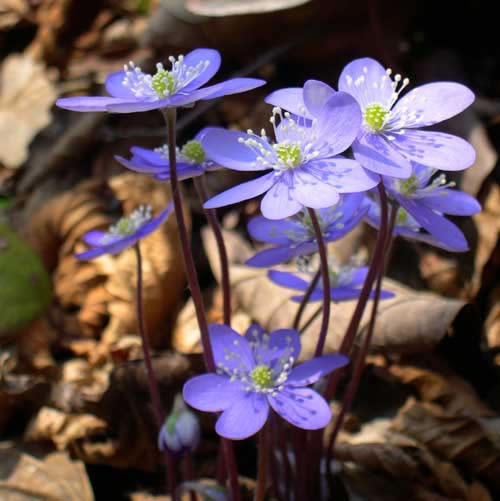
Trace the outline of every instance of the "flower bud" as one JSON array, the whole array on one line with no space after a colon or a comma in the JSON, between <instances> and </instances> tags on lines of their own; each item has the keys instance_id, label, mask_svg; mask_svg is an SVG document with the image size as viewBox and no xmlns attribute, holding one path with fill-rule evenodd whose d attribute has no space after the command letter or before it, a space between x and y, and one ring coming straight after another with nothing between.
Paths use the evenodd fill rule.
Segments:
<instances>
[{"instance_id":1,"label":"flower bud","mask_svg":"<svg viewBox=\"0 0 500 501\"><path fill-rule=\"evenodd\" d=\"M158 446L161 451L168 450L174 454L181 454L187 451L194 451L199 444L201 431L198 419L195 414L188 409L179 393L175 398L173 409L171 413L166 419L160 431L158 438Z\"/></svg>"}]
</instances>

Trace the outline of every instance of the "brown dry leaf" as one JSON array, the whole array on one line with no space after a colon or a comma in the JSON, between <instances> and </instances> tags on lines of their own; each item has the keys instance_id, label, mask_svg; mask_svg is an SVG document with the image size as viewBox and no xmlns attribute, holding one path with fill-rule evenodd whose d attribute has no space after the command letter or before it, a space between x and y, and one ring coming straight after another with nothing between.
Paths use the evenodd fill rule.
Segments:
<instances>
[{"instance_id":1,"label":"brown dry leaf","mask_svg":"<svg viewBox=\"0 0 500 501\"><path fill-rule=\"evenodd\" d=\"M490 426L486 429L482 420L446 414L441 407L435 404L417 402L411 397L400 411L393 424L394 430L408 435L421 443L436 455L449 461L461 464L466 471L486 481L497 489L500 487L500 449L490 437L496 431L497 437L500 427L497 421L487 421Z\"/></svg>"},{"instance_id":2,"label":"brown dry leaf","mask_svg":"<svg viewBox=\"0 0 500 501\"><path fill-rule=\"evenodd\" d=\"M474 270L474 274L471 287L472 293L477 293L484 284L485 278L490 280L494 278L494 270L489 270L490 276L486 277L482 276L489 261L493 258L496 247L497 248L500 236L500 187L497 183L491 182L486 189L486 197L483 203L483 207L481 212L472 216L479 234L477 252L475 256Z\"/></svg>"},{"instance_id":3,"label":"brown dry leaf","mask_svg":"<svg viewBox=\"0 0 500 501\"><path fill-rule=\"evenodd\" d=\"M197 15L220 17L239 15L257 14L288 9L308 3L311 0L255 0L251 2L243 0L186 0L186 6L188 10Z\"/></svg>"},{"instance_id":4,"label":"brown dry leaf","mask_svg":"<svg viewBox=\"0 0 500 501\"><path fill-rule=\"evenodd\" d=\"M0 69L0 134L3 146L0 150L0 161L6 166L12 168L19 167L26 159L28 155L28 147L33 137L50 122L51 118L49 111L54 102L56 95L53 85L49 79L43 66L27 55L13 54L5 59Z\"/></svg>"},{"instance_id":5,"label":"brown dry leaf","mask_svg":"<svg viewBox=\"0 0 500 501\"><path fill-rule=\"evenodd\" d=\"M17 347L11 346L2 346L0 350L0 434L4 428L15 415L16 411L28 403L35 402L38 406L43 400L49 391L49 384L42 378L31 373L26 373L20 362Z\"/></svg>"},{"instance_id":6,"label":"brown dry leaf","mask_svg":"<svg viewBox=\"0 0 500 501\"><path fill-rule=\"evenodd\" d=\"M500 287L495 288L490 296L490 302L492 305L485 322L484 326L486 334L487 341L490 348L496 348L500 347Z\"/></svg>"},{"instance_id":7,"label":"brown dry leaf","mask_svg":"<svg viewBox=\"0 0 500 501\"><path fill-rule=\"evenodd\" d=\"M172 347L177 351L184 353L201 353L202 349L200 340L199 331L194 304L191 297L186 303L177 317L172 337ZM219 287L204 292L204 301L207 318L208 323L223 323L223 306L222 289ZM231 327L238 332L245 332L251 324L251 318L232 301Z\"/></svg>"},{"instance_id":8,"label":"brown dry leaf","mask_svg":"<svg viewBox=\"0 0 500 501\"><path fill-rule=\"evenodd\" d=\"M114 256L105 255L90 261L78 261L73 254L86 248L82 241L83 234L92 229L108 227L115 219L109 214L110 198L114 198L121 202L123 214L129 214L144 202L145 192L155 215L169 203L170 195L166 186L146 177L130 173L125 173L104 181L93 181L84 182L45 203L39 211L30 218L30 241L54 270L53 279L57 302L52 313L61 323L61 329L72 334L72 338L63 341L70 349L74 342L76 352L82 354L81 337L98 338L99 344L84 349L96 364L101 363L108 357L111 348L121 336L137 333L135 308L136 258L133 248ZM143 268L143 292L147 330L154 346L162 343L164 336L161 327L169 315L174 313L184 286L184 277L175 218L170 217L159 229L141 241Z\"/></svg>"},{"instance_id":9,"label":"brown dry leaf","mask_svg":"<svg viewBox=\"0 0 500 501\"><path fill-rule=\"evenodd\" d=\"M73 52L76 39L90 28L98 16L99 12L103 7L103 3L97 0L82 2L75 0L46 0L40 4L37 14L39 28L28 50L38 60L42 59L48 63L63 67Z\"/></svg>"},{"instance_id":10,"label":"brown dry leaf","mask_svg":"<svg viewBox=\"0 0 500 501\"><path fill-rule=\"evenodd\" d=\"M1 443L0 448L0 498L5 501L93 501L94 497L91 486L82 462L71 460L67 453L51 453L40 460L22 451L22 449L10 443Z\"/></svg>"},{"instance_id":11,"label":"brown dry leaf","mask_svg":"<svg viewBox=\"0 0 500 501\"><path fill-rule=\"evenodd\" d=\"M88 439L94 435L99 436L107 431L107 426L104 421L90 414L70 415L56 409L43 406L28 426L24 438L28 441L41 441L50 440L58 450L72 450L75 445L84 439Z\"/></svg>"},{"instance_id":12,"label":"brown dry leaf","mask_svg":"<svg viewBox=\"0 0 500 501\"><path fill-rule=\"evenodd\" d=\"M416 446L410 446L401 447L396 444L369 443L357 444L344 443L336 444L335 451L335 456L337 460L353 462L372 471L380 471L392 477L392 481L405 483L410 482L414 485L435 489L451 499L472 500L471 494L478 492L478 487L482 489L483 497L478 499L490 500L491 498L486 489L477 482L469 485L465 481L457 468L451 463L439 459L424 448Z\"/></svg>"},{"instance_id":13,"label":"brown dry leaf","mask_svg":"<svg viewBox=\"0 0 500 501\"><path fill-rule=\"evenodd\" d=\"M372 351L384 351L404 353L430 351L448 334L455 319L465 305L463 301L443 298L430 293L415 292L389 279L383 281L383 289L395 291L396 297L380 302L372 347ZM266 277L266 270L248 267L242 264L254 252L245 240L233 232L225 232L224 236L229 256L232 291L241 309L246 312L258 323L270 331L290 325L295 315L298 305L289 299L295 292L275 285ZM355 301L347 301L333 306L328 336L325 348L327 352L337 351L355 307ZM305 331L302 338L303 346L301 357L309 357L313 355L321 320L320 315ZM212 234L208 230L203 232L204 246L215 276L219 277L219 266L216 248ZM308 319L318 308L317 304L307 306L303 318ZM361 323L361 332L367 326L370 310L368 306Z\"/></svg>"},{"instance_id":14,"label":"brown dry leaf","mask_svg":"<svg viewBox=\"0 0 500 501\"><path fill-rule=\"evenodd\" d=\"M479 397L471 385L455 373L443 367L438 367L439 371L408 365L392 364L389 368L389 372L404 383L415 387L422 401L441 405L447 415L475 418L486 417L493 417L495 414Z\"/></svg>"},{"instance_id":15,"label":"brown dry leaf","mask_svg":"<svg viewBox=\"0 0 500 501\"><path fill-rule=\"evenodd\" d=\"M0 0L0 31L8 29L16 25L24 16L29 10L29 4L27 0Z\"/></svg>"}]
</instances>

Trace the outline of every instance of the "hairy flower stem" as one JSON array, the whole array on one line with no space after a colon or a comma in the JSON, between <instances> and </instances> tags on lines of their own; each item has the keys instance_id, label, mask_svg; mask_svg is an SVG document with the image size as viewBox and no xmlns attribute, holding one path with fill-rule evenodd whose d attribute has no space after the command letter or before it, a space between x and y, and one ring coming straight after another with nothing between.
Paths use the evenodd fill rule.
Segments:
<instances>
[{"instance_id":1,"label":"hairy flower stem","mask_svg":"<svg viewBox=\"0 0 500 501\"><path fill-rule=\"evenodd\" d=\"M216 368L214 360L200 286L191 249L189 238L183 212L182 199L177 175L176 152L176 108L167 108L161 110L167 124L170 177L172 196L183 254L186 275L195 308L203 350L203 355L206 368L208 372L215 372ZM240 501L241 497L233 447L229 440L221 438L227 470L229 475L229 484L232 501Z\"/></svg>"},{"instance_id":2,"label":"hairy flower stem","mask_svg":"<svg viewBox=\"0 0 500 501\"><path fill-rule=\"evenodd\" d=\"M265 499L267 488L267 481L269 465L268 466L270 452L269 441L269 431L267 423L261 430L259 434L258 453L258 463L257 482L254 501L264 501Z\"/></svg>"},{"instance_id":3,"label":"hairy flower stem","mask_svg":"<svg viewBox=\"0 0 500 501\"><path fill-rule=\"evenodd\" d=\"M167 123L170 178L172 196L181 244L185 270L188 284L194 304L197 320L199 326L204 360L207 371L211 372L215 372L216 368L210 341L208 328L200 286L191 249L190 240L186 226L180 189L177 173L176 162L176 108L168 108L162 110L163 115Z\"/></svg>"},{"instance_id":4,"label":"hairy flower stem","mask_svg":"<svg viewBox=\"0 0 500 501\"><path fill-rule=\"evenodd\" d=\"M156 425L159 433L164 421L166 414L162 406L157 379L153 368L151 356L151 350L146 330L142 292L143 287L142 258L139 241L134 246L136 256L137 268L137 314L138 326L142 342L143 354L148 384L152 400ZM176 485L175 466L174 459L167 449L164 453L166 467L167 487L170 494L174 496Z\"/></svg>"},{"instance_id":5,"label":"hairy flower stem","mask_svg":"<svg viewBox=\"0 0 500 501\"><path fill-rule=\"evenodd\" d=\"M301 318L306 306L307 306L310 297L318 282L321 275L321 267L316 273L313 278L306 291L302 299L298 309L295 316L293 324L293 329L298 330Z\"/></svg>"},{"instance_id":6,"label":"hairy flower stem","mask_svg":"<svg viewBox=\"0 0 500 501\"><path fill-rule=\"evenodd\" d=\"M381 182L378 187L381 208L380 225L374 252L370 264L356 307L339 349L340 354L348 355L354 342L364 310L369 299L380 265L384 258L384 253L388 231L388 204L386 192ZM339 370L333 372L329 378L327 387L324 396L327 401L332 399L336 391L339 382L343 374L344 370Z\"/></svg>"},{"instance_id":7,"label":"hairy flower stem","mask_svg":"<svg viewBox=\"0 0 500 501\"><path fill-rule=\"evenodd\" d=\"M323 311L322 322L314 357L318 357L322 355L326 339L328 329L330 313L331 296L329 272L328 267L327 249L324 241L320 225L317 218L316 213L313 209L308 208L308 212L314 229L317 242L320 259L320 267L322 280L323 296Z\"/></svg>"},{"instance_id":8,"label":"hairy flower stem","mask_svg":"<svg viewBox=\"0 0 500 501\"><path fill-rule=\"evenodd\" d=\"M221 229L215 209L207 209L203 208L204 212L215 239L218 250L221 270L221 281L223 293L223 315L224 323L229 326L231 325L231 294L230 287L229 268L227 252ZM204 176L203 176L193 178L194 184L198 194L201 204L203 205L207 198L206 190L204 184Z\"/></svg>"}]
</instances>

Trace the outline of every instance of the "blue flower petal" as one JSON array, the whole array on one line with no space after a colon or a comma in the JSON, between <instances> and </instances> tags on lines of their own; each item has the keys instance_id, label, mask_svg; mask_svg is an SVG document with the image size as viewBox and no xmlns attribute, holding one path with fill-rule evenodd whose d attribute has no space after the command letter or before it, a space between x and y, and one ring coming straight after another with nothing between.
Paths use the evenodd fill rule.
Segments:
<instances>
[{"instance_id":1,"label":"blue flower petal","mask_svg":"<svg viewBox=\"0 0 500 501\"><path fill-rule=\"evenodd\" d=\"M184 64L188 67L196 67L200 62L209 61L208 66L196 77L189 83L180 89L178 89L184 93L189 92L200 87L210 80L215 75L219 69L221 64L221 58L220 54L217 50L204 48L199 48L190 52L184 56Z\"/></svg>"},{"instance_id":2,"label":"blue flower petal","mask_svg":"<svg viewBox=\"0 0 500 501\"><path fill-rule=\"evenodd\" d=\"M412 167L410 161L397 151L382 134L365 133L359 137L352 145L354 156L364 168L376 173L386 176L390 176L398 178L408 178L412 172Z\"/></svg>"},{"instance_id":3,"label":"blue flower petal","mask_svg":"<svg viewBox=\"0 0 500 501\"><path fill-rule=\"evenodd\" d=\"M292 193L293 180L294 176L291 172L287 171L276 177L272 172L275 181L273 185L267 192L261 202L261 211L264 216L269 219L282 219L294 215L303 208L303 204L294 199Z\"/></svg>"},{"instance_id":4,"label":"blue flower petal","mask_svg":"<svg viewBox=\"0 0 500 501\"><path fill-rule=\"evenodd\" d=\"M255 163L259 153L238 141L242 140L255 139L260 145L268 150L272 151L271 147L267 142L260 139L259 137L251 136L245 133L218 128L207 128L201 142L207 156L212 160L225 167L236 170L250 171L267 170L267 168Z\"/></svg>"},{"instance_id":5,"label":"blue flower petal","mask_svg":"<svg viewBox=\"0 0 500 501\"><path fill-rule=\"evenodd\" d=\"M130 101L112 97L96 96L79 96L77 97L61 98L56 101L56 105L61 108L73 111L82 112L86 112L107 111L107 106L114 104L127 103Z\"/></svg>"},{"instance_id":6,"label":"blue flower petal","mask_svg":"<svg viewBox=\"0 0 500 501\"><path fill-rule=\"evenodd\" d=\"M322 143L327 142L331 155L336 155L344 151L349 148L357 136L359 132L362 121L362 116L360 108L356 100L350 95L344 92L337 92L332 95L321 109L316 121L312 127L313 131L318 134L319 140Z\"/></svg>"},{"instance_id":7,"label":"blue flower petal","mask_svg":"<svg viewBox=\"0 0 500 501\"><path fill-rule=\"evenodd\" d=\"M269 279L275 283L280 286L297 290L301 290L305 291L308 287L309 283L296 275L294 273L276 270L269 270L268 275Z\"/></svg>"},{"instance_id":8,"label":"blue flower petal","mask_svg":"<svg viewBox=\"0 0 500 501\"><path fill-rule=\"evenodd\" d=\"M394 91L385 69L382 65L375 60L370 58L360 58L353 61L345 66L339 78L338 86L339 90L349 93L358 101L363 110L368 104L377 103L384 105L390 103Z\"/></svg>"},{"instance_id":9,"label":"blue flower petal","mask_svg":"<svg viewBox=\"0 0 500 501\"><path fill-rule=\"evenodd\" d=\"M417 87L411 90L396 103L393 110L396 115L400 110L407 109L421 118L417 123L405 125L405 127L422 127L434 124L455 116L471 105L475 97L471 90L463 85L455 82L435 82Z\"/></svg>"},{"instance_id":10,"label":"blue flower petal","mask_svg":"<svg viewBox=\"0 0 500 501\"><path fill-rule=\"evenodd\" d=\"M464 192L456 190L444 189L439 192L438 194L419 198L419 202L429 208L445 214L469 216L481 211L481 206L475 198Z\"/></svg>"},{"instance_id":11,"label":"blue flower petal","mask_svg":"<svg viewBox=\"0 0 500 501\"><path fill-rule=\"evenodd\" d=\"M303 89L303 101L310 115L314 116L318 116L323 108L335 92L335 90L327 84L323 82L315 80L309 80L305 82Z\"/></svg>"},{"instance_id":12,"label":"blue flower petal","mask_svg":"<svg viewBox=\"0 0 500 501\"><path fill-rule=\"evenodd\" d=\"M118 71L111 74L107 76L105 83L105 87L107 91L110 95L114 97L129 100L136 100L137 98L130 88L124 85L123 86L123 81L126 76L124 71Z\"/></svg>"},{"instance_id":13,"label":"blue flower petal","mask_svg":"<svg viewBox=\"0 0 500 501\"><path fill-rule=\"evenodd\" d=\"M218 434L226 438L234 440L240 440L248 438L258 432L264 425L267 420L269 413L269 405L266 399L263 395L258 393L249 392L234 400L233 404L224 411L217 421L215 429Z\"/></svg>"},{"instance_id":14,"label":"blue flower petal","mask_svg":"<svg viewBox=\"0 0 500 501\"><path fill-rule=\"evenodd\" d=\"M283 391L279 392L276 397L268 396L269 405L283 418L293 425L303 429L313 430L325 427L331 419L331 412L328 403L316 392L308 388L300 388L286 387Z\"/></svg>"},{"instance_id":15,"label":"blue flower petal","mask_svg":"<svg viewBox=\"0 0 500 501\"><path fill-rule=\"evenodd\" d=\"M392 146L405 156L414 161L437 169L455 171L466 169L474 163L476 155L473 147L466 141L456 136L439 132L408 129L404 134L394 134L395 139L391 142Z\"/></svg>"},{"instance_id":16,"label":"blue flower petal","mask_svg":"<svg viewBox=\"0 0 500 501\"><path fill-rule=\"evenodd\" d=\"M264 242L284 245L293 243L298 240L307 240L309 235L301 224L291 219L279 220L270 220L261 216L258 216L251 219L247 227L249 234L256 240ZM291 239L292 234L294 238Z\"/></svg>"},{"instance_id":17,"label":"blue flower petal","mask_svg":"<svg viewBox=\"0 0 500 501\"><path fill-rule=\"evenodd\" d=\"M323 377L329 374L335 370L348 364L349 360L346 356L339 354L328 354L307 361L294 368L287 379L286 385L294 387L303 387L314 383Z\"/></svg>"},{"instance_id":18,"label":"blue flower petal","mask_svg":"<svg viewBox=\"0 0 500 501\"><path fill-rule=\"evenodd\" d=\"M269 190L274 184L276 180L273 172L272 172L253 180L243 183L227 190L209 199L204 205L205 208L216 208L236 203L256 197Z\"/></svg>"},{"instance_id":19,"label":"blue flower petal","mask_svg":"<svg viewBox=\"0 0 500 501\"><path fill-rule=\"evenodd\" d=\"M188 404L196 409L203 411L214 412L222 411L233 405L235 400L242 397L245 393L241 388L241 382L231 382L228 377L210 373L197 376L192 378L185 383L183 389L183 398Z\"/></svg>"},{"instance_id":20,"label":"blue flower petal","mask_svg":"<svg viewBox=\"0 0 500 501\"><path fill-rule=\"evenodd\" d=\"M227 369L230 371L247 372L252 370L255 364L252 351L245 337L241 336L235 331L229 327L223 324L213 324L209 326L210 339L215 362L217 369L222 368Z\"/></svg>"}]
</instances>

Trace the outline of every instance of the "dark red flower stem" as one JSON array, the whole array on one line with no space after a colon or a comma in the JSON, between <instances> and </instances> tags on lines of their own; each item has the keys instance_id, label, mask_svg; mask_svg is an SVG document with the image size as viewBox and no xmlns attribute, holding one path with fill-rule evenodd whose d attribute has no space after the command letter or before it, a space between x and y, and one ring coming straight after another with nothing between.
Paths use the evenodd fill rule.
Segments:
<instances>
[{"instance_id":1,"label":"dark red flower stem","mask_svg":"<svg viewBox=\"0 0 500 501\"><path fill-rule=\"evenodd\" d=\"M317 344L315 353L315 357L321 356L323 352L327 334L330 314L331 296L327 251L318 219L314 210L308 207L308 212L315 232L315 236L318 244L318 248L320 259L320 265L323 293L323 307L322 322Z\"/></svg>"},{"instance_id":2,"label":"dark red flower stem","mask_svg":"<svg viewBox=\"0 0 500 501\"><path fill-rule=\"evenodd\" d=\"M388 229L388 205L386 193L382 183L379 183L378 190L380 201L381 212L380 219L380 226L375 247L366 278L363 285L356 307L339 349L339 353L346 355L350 353L364 311L372 290L378 271L380 264L384 258L384 253ZM340 381L344 371L341 369L333 372L329 379L327 387L324 396L327 401L331 400L335 394L339 381Z\"/></svg>"},{"instance_id":3,"label":"dark red flower stem","mask_svg":"<svg viewBox=\"0 0 500 501\"><path fill-rule=\"evenodd\" d=\"M215 209L207 209L203 208L206 218L215 238L219 256L221 272L221 282L223 294L223 315L224 323L229 326L231 325L231 295L229 269L227 251L223 237L221 227L217 218L217 214ZM204 176L202 175L193 179L202 207L207 198L207 194L204 184Z\"/></svg>"},{"instance_id":4,"label":"dark red flower stem","mask_svg":"<svg viewBox=\"0 0 500 501\"><path fill-rule=\"evenodd\" d=\"M336 419L333 429L329 438L329 442L327 448L327 464L330 464L333 454L333 448L339 431L343 423L345 416L350 409L354 398L357 392L366 363L366 357L373 337L380 294L382 281L388 263L394 225L397 211L397 207L394 205L391 210L389 225L385 246L384 258L379 266L370 319L367 331L364 337L362 346L358 354L353 370L353 374L345 393L342 403L341 409Z\"/></svg>"},{"instance_id":5,"label":"dark red flower stem","mask_svg":"<svg viewBox=\"0 0 500 501\"><path fill-rule=\"evenodd\" d=\"M270 447L269 446L269 434L270 430L268 424L265 424L259 433L258 450L258 463L257 482L254 501L265 501L267 487L267 483L269 464Z\"/></svg>"},{"instance_id":6,"label":"dark red flower stem","mask_svg":"<svg viewBox=\"0 0 500 501\"><path fill-rule=\"evenodd\" d=\"M295 316L293 324L293 329L299 330L299 326L302 315L308 303L309 299L317 284L321 275L321 268L319 268L309 285L301 301L298 309Z\"/></svg>"},{"instance_id":7,"label":"dark red flower stem","mask_svg":"<svg viewBox=\"0 0 500 501\"><path fill-rule=\"evenodd\" d=\"M176 108L167 108L161 110L167 124L170 180L175 212L182 249L187 280L191 293L199 327L205 365L208 372L215 372L216 368L211 345L205 311L200 287L191 248L183 211L182 200L178 179L176 165ZM227 470L229 477L229 485L232 501L241 501L241 496L235 458L232 443L225 438L221 438Z\"/></svg>"},{"instance_id":8,"label":"dark red flower stem","mask_svg":"<svg viewBox=\"0 0 500 501\"><path fill-rule=\"evenodd\" d=\"M142 347L147 379L153 405L153 409L157 428L157 433L159 433L165 419L166 414L162 405L159 390L158 382L152 365L151 350L146 330L143 299L142 293L143 287L142 257L139 240L134 246L136 256L137 268L137 295L136 302L138 327L142 342ZM164 450L164 455L166 467L167 487L170 494L173 497L175 493L176 486L175 463L174 459L168 450Z\"/></svg>"}]
</instances>

